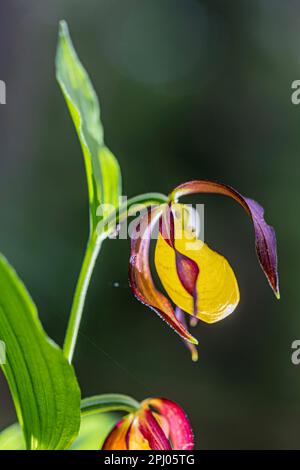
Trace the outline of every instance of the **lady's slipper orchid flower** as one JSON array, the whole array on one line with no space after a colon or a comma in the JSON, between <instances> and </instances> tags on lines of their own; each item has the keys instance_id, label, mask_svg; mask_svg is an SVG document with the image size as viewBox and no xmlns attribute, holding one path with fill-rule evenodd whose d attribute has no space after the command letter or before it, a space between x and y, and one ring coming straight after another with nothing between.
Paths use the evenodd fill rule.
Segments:
<instances>
[{"instance_id":1,"label":"lady's slipper orchid flower","mask_svg":"<svg viewBox=\"0 0 300 470\"><path fill-rule=\"evenodd\" d=\"M129 276L130 284L136 298L155 311L185 340L191 351L193 360L197 360L196 341L188 331L185 319L185 312L190 315L190 325L194 326L199 319L207 323L213 323L221 320L233 312L239 302L239 289L234 273L227 260L222 256L209 248L207 244L196 238L193 226L187 226L184 214L186 206L177 203L179 197L196 193L213 193L228 196L234 199L246 210L252 221L254 229L256 250L259 262L277 298L279 299L279 284L278 279L276 238L274 229L265 222L263 208L254 200L244 197L235 190L227 185L205 180L195 180L180 185L170 194L170 204L156 207L149 213L141 217L138 227L139 237L132 237ZM151 235L154 225L159 220L159 232L155 252L155 266L161 282L168 295L175 305L175 310L167 297L155 287L150 269L149 258L149 251Z\"/></svg>"},{"instance_id":2,"label":"lady's slipper orchid flower","mask_svg":"<svg viewBox=\"0 0 300 470\"><path fill-rule=\"evenodd\" d=\"M188 419L184 411L175 403L167 399L159 398L151 398L142 402L139 410L124 417L117 423L106 439L101 450L192 450L194 446L194 439L193 432Z\"/></svg>"}]
</instances>

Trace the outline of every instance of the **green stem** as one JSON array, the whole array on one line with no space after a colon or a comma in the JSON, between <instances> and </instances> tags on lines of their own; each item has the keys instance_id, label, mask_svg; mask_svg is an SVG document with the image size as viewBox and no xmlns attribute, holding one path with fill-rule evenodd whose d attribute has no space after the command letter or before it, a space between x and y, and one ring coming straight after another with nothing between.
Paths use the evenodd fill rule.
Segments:
<instances>
[{"instance_id":1,"label":"green stem","mask_svg":"<svg viewBox=\"0 0 300 470\"><path fill-rule=\"evenodd\" d=\"M82 316L86 297L96 260L100 250L101 246L103 240L101 238L91 237L88 241L85 254L75 292L69 320L63 350L65 356L71 364L72 361L77 339Z\"/></svg>"},{"instance_id":2,"label":"green stem","mask_svg":"<svg viewBox=\"0 0 300 470\"><path fill-rule=\"evenodd\" d=\"M122 204L114 211L107 217L101 221L96 230L99 236L100 235L105 232L107 236L114 230L116 224L123 222L129 215L130 217L130 212L134 207L138 209L138 205L145 208L154 205L158 205L163 204L168 202L168 197L162 193L147 193L140 195L132 197Z\"/></svg>"},{"instance_id":3,"label":"green stem","mask_svg":"<svg viewBox=\"0 0 300 470\"><path fill-rule=\"evenodd\" d=\"M115 411L124 411L128 413L135 412L140 408L140 404L135 400L129 396L117 394L104 394L86 398L81 401L81 415L95 414L95 413Z\"/></svg>"},{"instance_id":4,"label":"green stem","mask_svg":"<svg viewBox=\"0 0 300 470\"><path fill-rule=\"evenodd\" d=\"M134 206L141 204L148 206L165 203L168 199L165 195L158 193L147 193L129 199L114 212L101 222L102 231L97 229L97 233L93 233L90 237L88 241L84 258L79 277L77 283L66 333L63 351L66 358L71 364L73 357L84 307L86 296L96 262L103 240L111 234L115 228L115 225L125 219L128 215L128 211Z\"/></svg>"}]
</instances>

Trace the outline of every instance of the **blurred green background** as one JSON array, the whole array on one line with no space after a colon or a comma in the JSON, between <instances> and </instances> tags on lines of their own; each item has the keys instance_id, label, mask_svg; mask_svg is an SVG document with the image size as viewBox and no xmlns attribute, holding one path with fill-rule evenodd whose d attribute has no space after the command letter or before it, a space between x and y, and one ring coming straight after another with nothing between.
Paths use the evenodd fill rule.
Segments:
<instances>
[{"instance_id":1,"label":"blurred green background","mask_svg":"<svg viewBox=\"0 0 300 470\"><path fill-rule=\"evenodd\" d=\"M111 240L104 244L89 295L75 358L75 365L84 396L104 392L123 392L140 399L150 396L165 396L180 403L190 416L195 432L197 449L300 448L300 368L291 364L291 342L300 338L299 289L299 235L300 107L291 104L291 82L300 78L300 3L295 1L173 0L2 0L0 6L0 78L7 84L7 104L0 106L0 249L15 267L37 303L43 324L50 336L62 344L74 288L88 233L87 192L81 151L64 100L54 78L54 60L59 18L68 20L75 46L92 79L100 98L107 144L118 158L122 169L125 193L129 196L148 191L167 192L179 183L192 178L211 178L230 184L265 207L267 219L277 230L282 301L276 301L256 260L252 227L246 215L235 202L215 196L201 196L193 200L205 203L205 237L210 246L226 256L235 270L240 285L241 301L235 313L223 322L210 326L200 323L195 331L200 343L198 364L194 364L179 338L155 314L134 300L127 282L129 242ZM15 421L15 414L4 379L0 375L0 429Z\"/></svg>"}]
</instances>

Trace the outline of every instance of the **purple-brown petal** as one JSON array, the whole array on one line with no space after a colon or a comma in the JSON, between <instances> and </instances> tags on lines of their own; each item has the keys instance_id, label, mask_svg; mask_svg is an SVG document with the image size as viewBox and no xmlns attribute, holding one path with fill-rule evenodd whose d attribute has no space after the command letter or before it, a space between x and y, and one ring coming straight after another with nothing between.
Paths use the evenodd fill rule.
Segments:
<instances>
[{"instance_id":1,"label":"purple-brown petal","mask_svg":"<svg viewBox=\"0 0 300 470\"><path fill-rule=\"evenodd\" d=\"M159 228L161 234L164 239L175 252L176 268L179 279L185 290L193 297L194 311L194 315L197 316L197 297L196 284L199 274L199 268L196 262L180 252L176 249L175 238L175 229L174 216L171 203L169 204L163 213L160 219Z\"/></svg>"},{"instance_id":2,"label":"purple-brown petal","mask_svg":"<svg viewBox=\"0 0 300 470\"><path fill-rule=\"evenodd\" d=\"M183 184L174 189L171 196L175 201L182 196L197 193L211 193L224 195L234 199L244 208L251 218L254 226L256 250L260 265L266 276L277 298L279 298L279 280L277 266L277 248L275 230L264 221L264 209L255 201L243 196L234 189L229 186L219 183L207 180L194 180Z\"/></svg>"},{"instance_id":3,"label":"purple-brown petal","mask_svg":"<svg viewBox=\"0 0 300 470\"><path fill-rule=\"evenodd\" d=\"M198 353L197 349L195 345L185 340L183 340L185 345L189 350L191 354L192 360L193 362L197 362L198 358ZM175 311L175 315L182 325L183 324L186 329L188 329L188 328L185 316L186 315L184 311L178 307L176 307ZM198 320L198 319L194 317L189 315L190 319L190 325L193 326L193 321L191 320L196 320L196 325Z\"/></svg>"},{"instance_id":4,"label":"purple-brown petal","mask_svg":"<svg viewBox=\"0 0 300 470\"><path fill-rule=\"evenodd\" d=\"M152 231L155 224L161 215L162 210L160 206L151 209L148 213L142 216L139 223L138 229L140 233L138 237L132 237L131 242L131 254L129 266L129 280L131 288L136 298L153 310L160 316L183 338L193 343L197 344L197 340L192 336L178 320L171 304L167 297L155 287L151 273L149 262L149 251Z\"/></svg>"}]
</instances>

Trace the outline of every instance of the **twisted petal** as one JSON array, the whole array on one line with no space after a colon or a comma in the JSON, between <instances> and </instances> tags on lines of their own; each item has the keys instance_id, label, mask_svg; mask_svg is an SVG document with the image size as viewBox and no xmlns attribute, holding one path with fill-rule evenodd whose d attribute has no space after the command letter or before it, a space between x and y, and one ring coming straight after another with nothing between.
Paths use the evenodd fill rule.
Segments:
<instances>
[{"instance_id":1,"label":"twisted petal","mask_svg":"<svg viewBox=\"0 0 300 470\"><path fill-rule=\"evenodd\" d=\"M162 398L154 398L143 401L142 406L147 406L152 410L154 417L163 418L167 425L164 426L167 437L173 450L192 450L194 446L194 435L189 421L183 409L174 402L170 400Z\"/></svg>"},{"instance_id":2,"label":"twisted petal","mask_svg":"<svg viewBox=\"0 0 300 470\"><path fill-rule=\"evenodd\" d=\"M244 197L231 187L220 183L206 180L195 180L183 184L175 188L171 196L176 200L182 196L197 193L211 193L224 195L234 199L244 208L251 218L254 226L255 236L256 250L260 265L268 280L270 285L274 292L277 298L279 298L279 281L277 267L277 256L276 237L274 229L265 222L264 217L264 209L254 200Z\"/></svg>"},{"instance_id":3,"label":"twisted petal","mask_svg":"<svg viewBox=\"0 0 300 470\"><path fill-rule=\"evenodd\" d=\"M187 292L193 297L194 303L194 312L196 315L197 305L197 295L196 284L199 273L199 267L195 261L181 252L177 250L175 240L176 234L180 238L182 235L182 231L178 234L179 230L184 223L185 215L185 206L183 205L176 204L179 214L175 228L175 224L173 211L175 210L170 203L169 205L163 212L162 216L161 216L159 225L160 233L166 242L174 251L176 268L177 274L182 285ZM159 264L159 256L156 257Z\"/></svg>"},{"instance_id":4,"label":"twisted petal","mask_svg":"<svg viewBox=\"0 0 300 470\"><path fill-rule=\"evenodd\" d=\"M188 341L184 340L184 342L186 346L189 350L191 354L192 359L193 363L198 361L198 352L196 346ZM185 312L178 307L176 307L175 310L175 314L177 318L180 322L186 329L188 328L187 323L185 317ZM191 318L190 323L191 326L194 326L194 322L192 320L198 321L198 319L194 317L189 317Z\"/></svg>"},{"instance_id":5,"label":"twisted petal","mask_svg":"<svg viewBox=\"0 0 300 470\"><path fill-rule=\"evenodd\" d=\"M137 230L140 236L132 237L131 244L131 254L129 266L129 281L133 292L137 299L152 309L162 317L181 337L193 343L197 344L197 340L189 333L176 317L172 306L169 300L155 287L151 273L149 263L149 252L152 230L155 224L161 215L162 207L156 207L141 217Z\"/></svg>"},{"instance_id":6,"label":"twisted petal","mask_svg":"<svg viewBox=\"0 0 300 470\"><path fill-rule=\"evenodd\" d=\"M165 289L172 300L180 309L208 323L213 323L221 320L233 312L239 301L239 291L237 282L233 271L225 258L212 250L204 243L196 238L195 233L184 222L186 205L174 204L171 208L169 217L170 235L166 234L162 224L155 251L155 266L160 279ZM178 309L178 317L183 319Z\"/></svg>"}]
</instances>

